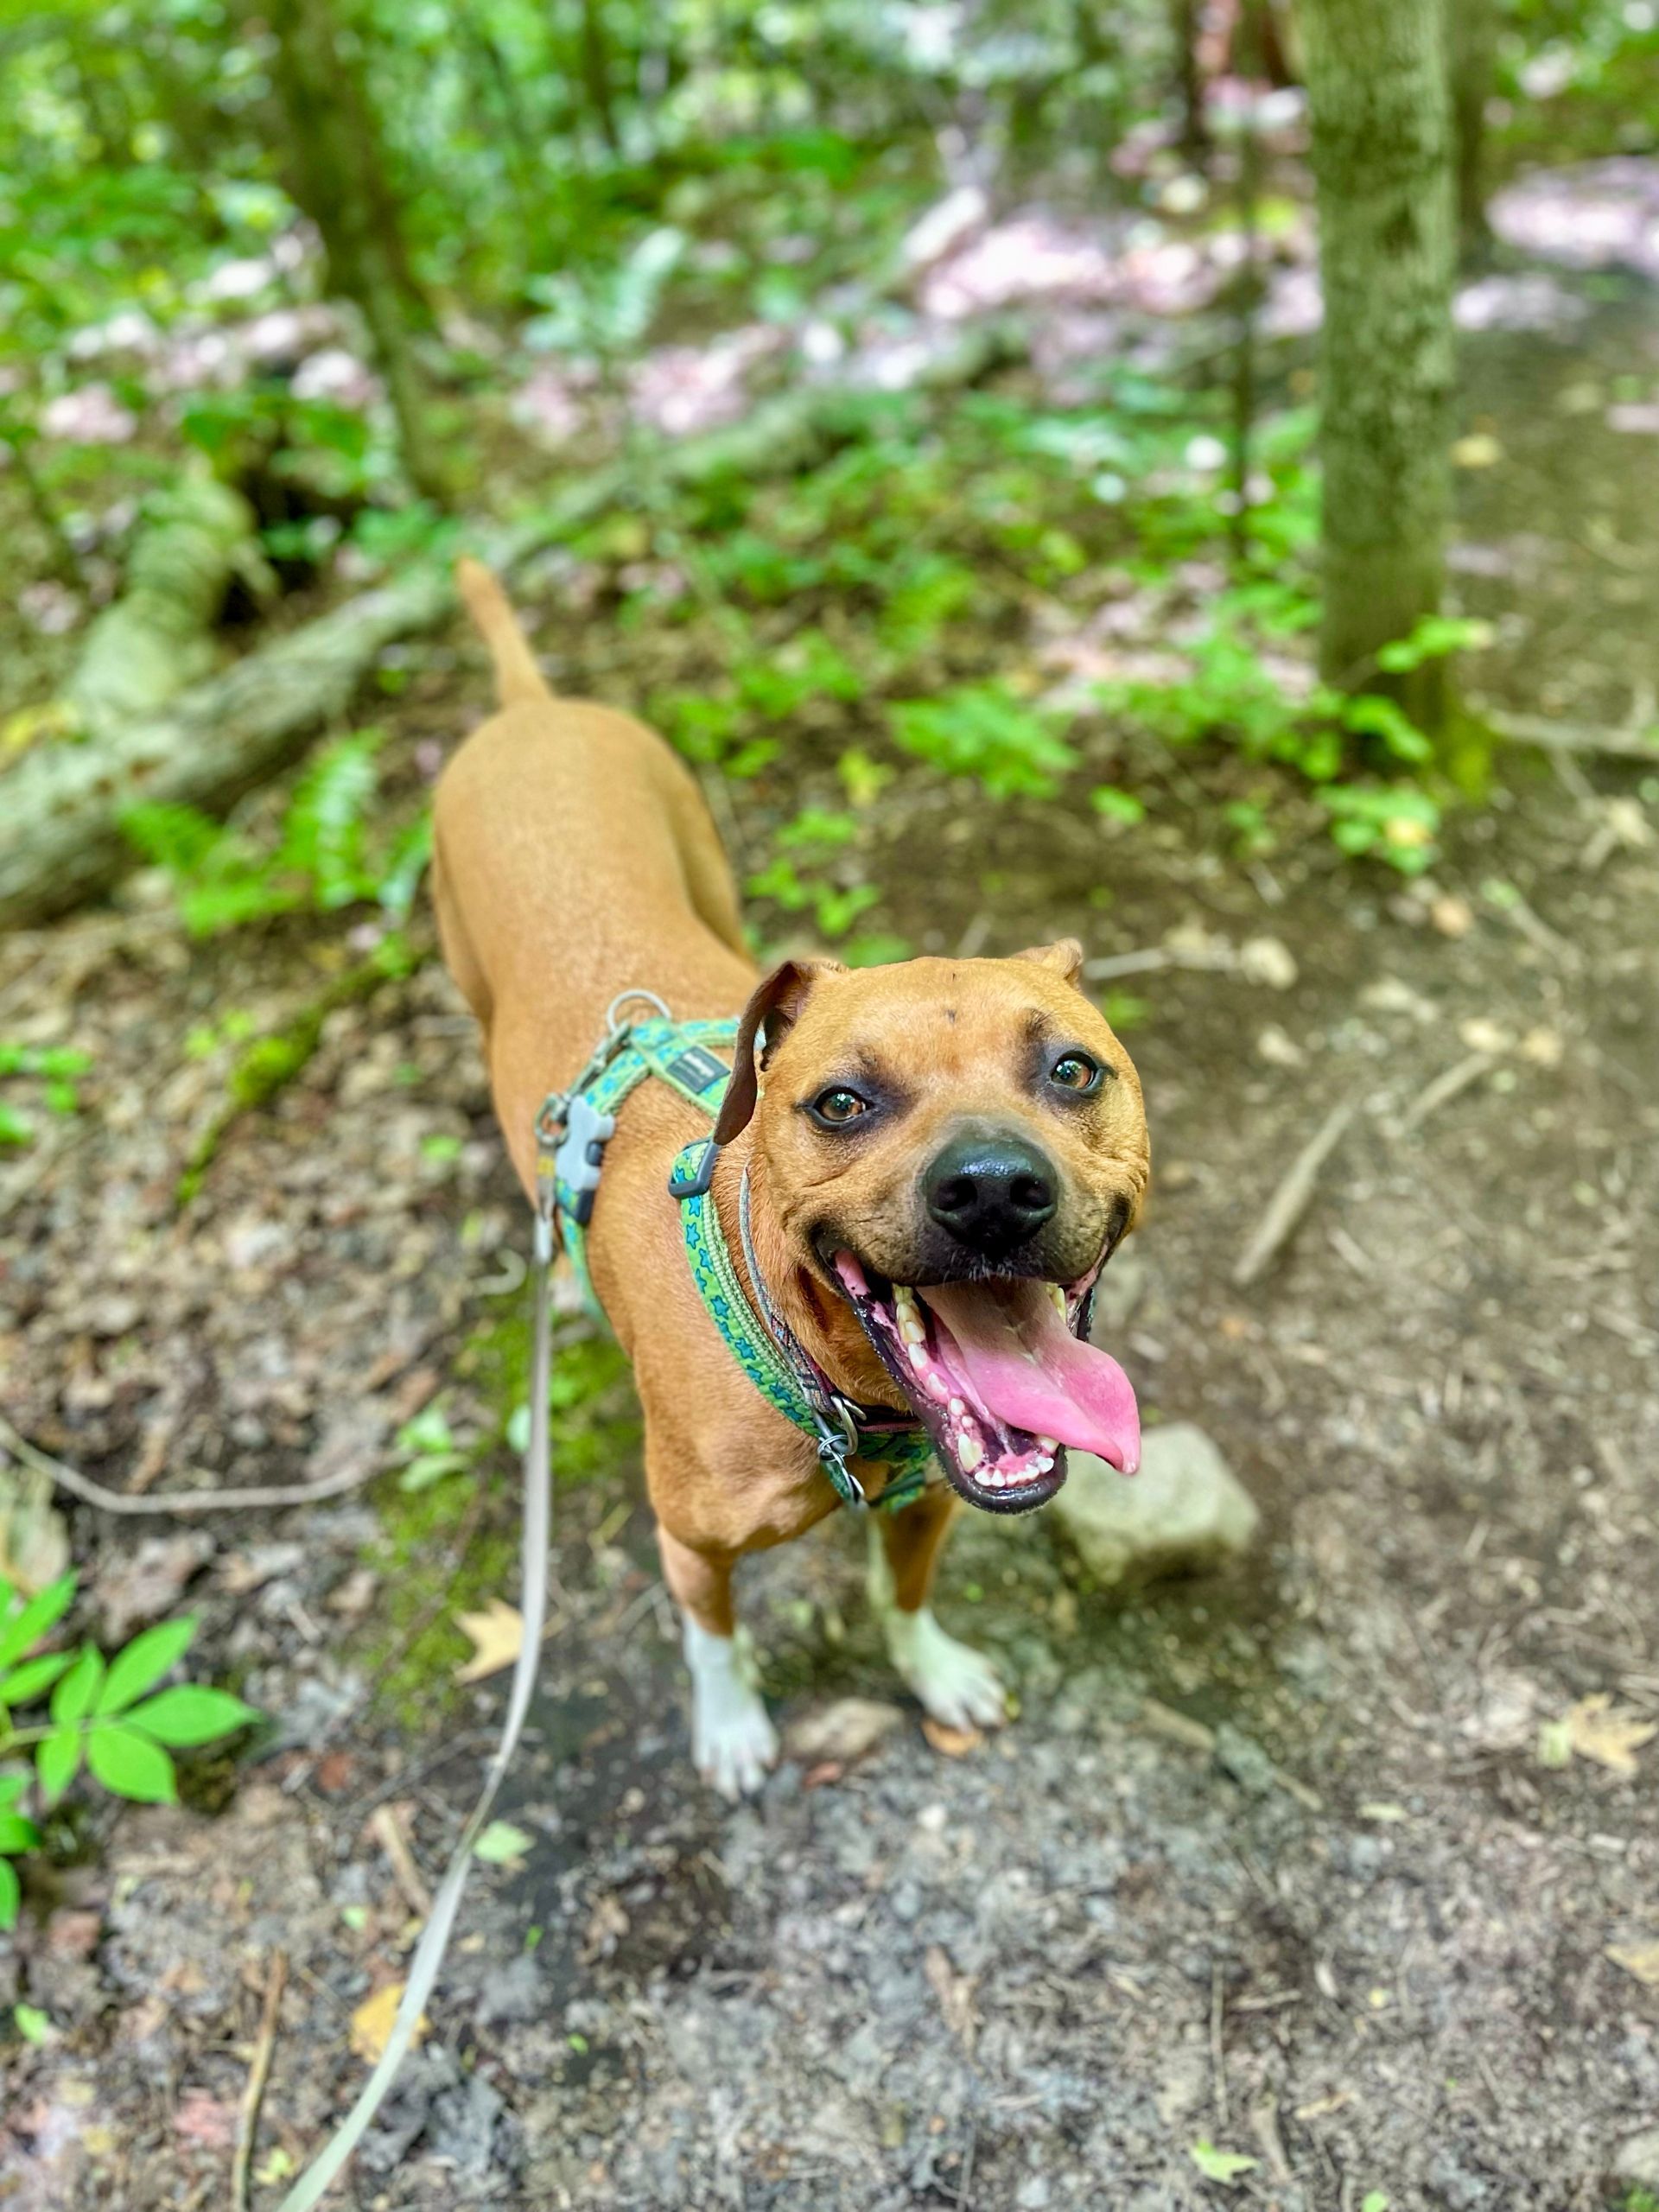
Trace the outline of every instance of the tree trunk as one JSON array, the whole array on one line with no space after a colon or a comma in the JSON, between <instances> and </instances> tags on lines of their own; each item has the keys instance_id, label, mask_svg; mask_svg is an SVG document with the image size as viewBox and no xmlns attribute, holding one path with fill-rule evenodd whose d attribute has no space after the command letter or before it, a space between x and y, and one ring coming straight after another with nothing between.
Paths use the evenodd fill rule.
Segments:
<instances>
[{"instance_id":1,"label":"tree trunk","mask_svg":"<svg viewBox=\"0 0 1659 2212\"><path fill-rule=\"evenodd\" d=\"M292 195L321 231L328 258L330 287L356 302L366 321L396 420L404 467L418 492L442 503L446 489L437 448L426 425L423 382L412 348L412 326L426 318L425 303L410 268L397 201L387 176L378 130L359 73L340 41L329 0L270 0L264 10L277 41L272 76L286 123L284 156Z\"/></svg>"},{"instance_id":2,"label":"tree trunk","mask_svg":"<svg viewBox=\"0 0 1659 2212\"><path fill-rule=\"evenodd\" d=\"M1205 168L1211 150L1205 103L1205 88L1198 54L1199 0L1172 0L1168 23L1173 48L1174 79L1179 116L1179 143L1184 156L1198 168Z\"/></svg>"},{"instance_id":3,"label":"tree trunk","mask_svg":"<svg viewBox=\"0 0 1659 2212\"><path fill-rule=\"evenodd\" d=\"M601 0L582 0L580 42L581 73L588 104L608 150L615 156L622 151L621 136L613 94L610 51Z\"/></svg>"},{"instance_id":4,"label":"tree trunk","mask_svg":"<svg viewBox=\"0 0 1659 2212\"><path fill-rule=\"evenodd\" d=\"M1438 729L1446 713L1444 662L1433 659L1392 685L1376 676L1376 653L1440 607L1449 501L1448 411L1455 368L1452 305L1454 264L1453 181L1444 21L1440 0L1306 0L1303 17L1325 308L1321 359L1324 611L1319 660L1326 679L1346 688L1392 689L1421 728Z\"/></svg>"},{"instance_id":5,"label":"tree trunk","mask_svg":"<svg viewBox=\"0 0 1659 2212\"><path fill-rule=\"evenodd\" d=\"M1459 249L1465 264L1478 262L1491 245L1487 211L1485 108L1492 89L1496 67L1497 19L1494 0L1447 0L1450 85L1456 149L1457 198Z\"/></svg>"}]
</instances>

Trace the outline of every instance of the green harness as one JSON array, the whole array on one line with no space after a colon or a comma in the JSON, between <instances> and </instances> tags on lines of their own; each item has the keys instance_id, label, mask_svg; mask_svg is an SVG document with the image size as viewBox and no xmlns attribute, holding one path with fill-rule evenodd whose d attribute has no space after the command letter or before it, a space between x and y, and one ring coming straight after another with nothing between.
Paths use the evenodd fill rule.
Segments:
<instances>
[{"instance_id":1,"label":"green harness","mask_svg":"<svg viewBox=\"0 0 1659 2212\"><path fill-rule=\"evenodd\" d=\"M747 1173L741 1194L746 1262L763 1310L756 1313L728 1248L710 1190L717 1149L711 1135L688 1143L676 1159L668 1187L680 1206L684 1248L694 1285L729 1353L764 1399L812 1439L837 1496L849 1505L895 1507L919 1497L936 1466L932 1446L923 1426L909 1417L859 1407L836 1394L803 1349L770 1299L749 1243ZM606 1037L569 1090L549 1096L537 1119L538 1219L554 1219L590 1313L605 1320L586 1262L586 1237L603 1156L620 1106L645 1079L653 1077L714 1120L723 1097L731 1067L715 1048L731 1050L739 1027L735 1019L675 1021L654 994L630 991L612 1002ZM850 1470L853 1459L887 1468L888 1480L872 1502ZM659 1017L620 1023L618 1008L636 1000L650 1001Z\"/></svg>"}]
</instances>

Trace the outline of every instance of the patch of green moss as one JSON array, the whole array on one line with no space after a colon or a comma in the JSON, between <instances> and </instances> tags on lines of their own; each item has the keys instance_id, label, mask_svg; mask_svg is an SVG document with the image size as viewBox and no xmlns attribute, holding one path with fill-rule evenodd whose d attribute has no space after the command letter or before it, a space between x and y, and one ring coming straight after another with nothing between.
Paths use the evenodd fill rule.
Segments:
<instances>
[{"instance_id":1,"label":"patch of green moss","mask_svg":"<svg viewBox=\"0 0 1659 2212\"><path fill-rule=\"evenodd\" d=\"M612 1338L598 1331L562 1344L555 1352L550 1393L552 1452L556 1484L564 1488L612 1473L639 1450L640 1417L626 1358ZM456 1372L479 1389L496 1413L498 1440L508 1444L516 1414L528 1404L533 1305L528 1288L511 1309L482 1323L464 1345L456 1361Z\"/></svg>"},{"instance_id":2,"label":"patch of green moss","mask_svg":"<svg viewBox=\"0 0 1659 2212\"><path fill-rule=\"evenodd\" d=\"M412 1732L423 1733L448 1716L457 1698L454 1671L472 1649L454 1619L456 1612L480 1610L499 1595L512 1600L517 1586L518 1518L486 1510L457 1572L450 1563L455 1530L474 1484L491 1481L487 1467L479 1463L467 1471L410 1494L391 1481L380 1484L376 1502L383 1530L365 1548L365 1561L380 1578L377 1599L354 1656L371 1675L396 1659L376 1695L378 1711ZM410 1631L424 1618L428 1624L405 1649Z\"/></svg>"},{"instance_id":3,"label":"patch of green moss","mask_svg":"<svg viewBox=\"0 0 1659 2212\"><path fill-rule=\"evenodd\" d=\"M518 1470L514 1415L528 1402L532 1304L527 1294L479 1325L455 1357L454 1372L480 1391L494 1418L465 1471L410 1493L389 1480L378 1485L375 1498L382 1533L367 1546L364 1561L379 1576L379 1597L354 1655L365 1671L372 1675L396 1658L376 1699L381 1713L414 1732L425 1732L450 1712L457 1695L454 1674L471 1649L454 1619L457 1612L481 1610L498 1596L513 1602L518 1581ZM553 1462L556 1484L562 1489L616 1475L638 1452L640 1420L626 1358L613 1340L598 1333L563 1344L556 1353L551 1392ZM450 1565L454 1531L474 1484L485 1484L492 1494L458 1573ZM429 1613L432 1618L406 1650L403 1647L410 1630Z\"/></svg>"}]
</instances>

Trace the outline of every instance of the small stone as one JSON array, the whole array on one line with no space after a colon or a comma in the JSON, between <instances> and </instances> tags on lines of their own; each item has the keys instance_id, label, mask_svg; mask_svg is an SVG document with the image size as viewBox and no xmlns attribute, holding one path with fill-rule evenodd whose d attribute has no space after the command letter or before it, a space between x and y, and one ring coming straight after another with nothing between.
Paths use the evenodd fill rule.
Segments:
<instances>
[{"instance_id":1,"label":"small stone","mask_svg":"<svg viewBox=\"0 0 1659 2212\"><path fill-rule=\"evenodd\" d=\"M477 2017L481 2024L529 2022L544 2017L549 2009L549 1988L546 1978L532 1957L526 1953L487 1974L480 1983L477 2003Z\"/></svg>"},{"instance_id":2,"label":"small stone","mask_svg":"<svg viewBox=\"0 0 1659 2212\"><path fill-rule=\"evenodd\" d=\"M1241 975L1248 982L1281 991L1293 988L1299 977L1298 965L1289 948L1279 938L1265 935L1247 939L1238 948L1238 965Z\"/></svg>"},{"instance_id":3,"label":"small stone","mask_svg":"<svg viewBox=\"0 0 1659 2212\"><path fill-rule=\"evenodd\" d=\"M1619 2179L1653 2189L1659 2189L1659 2126L1642 2130L1624 2139L1618 2145L1613 2162L1613 2171Z\"/></svg>"},{"instance_id":4,"label":"small stone","mask_svg":"<svg viewBox=\"0 0 1659 2212\"><path fill-rule=\"evenodd\" d=\"M1268 1065L1287 1069L1298 1069L1306 1065L1306 1053L1279 1024L1268 1024L1259 1033L1255 1045L1256 1055Z\"/></svg>"},{"instance_id":5,"label":"small stone","mask_svg":"<svg viewBox=\"0 0 1659 2212\"><path fill-rule=\"evenodd\" d=\"M865 1756L905 1719L898 1705L850 1696L799 1716L786 1730L786 1747L793 1758L812 1764L826 1762L849 1764Z\"/></svg>"},{"instance_id":6,"label":"small stone","mask_svg":"<svg viewBox=\"0 0 1659 2212\"><path fill-rule=\"evenodd\" d=\"M1090 1453L1071 1452L1069 1478L1052 1507L1092 1574L1105 1586L1205 1570L1247 1551L1259 1526L1260 1511L1211 1439L1193 1424L1173 1423L1147 1434L1140 1472L1128 1479Z\"/></svg>"}]
</instances>

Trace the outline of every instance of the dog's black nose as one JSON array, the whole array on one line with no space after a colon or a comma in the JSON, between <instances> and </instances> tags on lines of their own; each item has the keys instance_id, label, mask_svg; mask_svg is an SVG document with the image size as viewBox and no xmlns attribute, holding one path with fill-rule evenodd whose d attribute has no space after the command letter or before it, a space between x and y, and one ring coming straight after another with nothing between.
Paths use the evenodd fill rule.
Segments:
<instances>
[{"instance_id":1,"label":"dog's black nose","mask_svg":"<svg viewBox=\"0 0 1659 2212\"><path fill-rule=\"evenodd\" d=\"M967 1248L988 1258L1001 1258L1026 1241L1051 1219L1057 1207L1056 1176L1052 1166L1040 1151L1022 1138L1005 1132L968 1133L952 1141L936 1157L926 1173L923 1193L930 1217Z\"/></svg>"}]
</instances>

